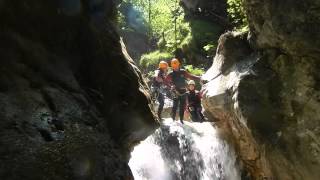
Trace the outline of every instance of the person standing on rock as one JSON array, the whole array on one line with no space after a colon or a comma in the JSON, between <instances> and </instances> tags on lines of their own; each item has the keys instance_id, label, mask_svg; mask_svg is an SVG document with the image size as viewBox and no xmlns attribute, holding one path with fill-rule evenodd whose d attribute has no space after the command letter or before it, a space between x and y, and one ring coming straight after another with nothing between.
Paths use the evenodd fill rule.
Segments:
<instances>
[{"instance_id":1,"label":"person standing on rock","mask_svg":"<svg viewBox=\"0 0 320 180\"><path fill-rule=\"evenodd\" d=\"M184 70L180 68L180 63L178 59L175 58L171 60L171 62L172 72L168 74L165 81L168 86L170 86L173 94L173 105L171 115L172 119L175 120L176 114L178 108L179 106L179 110L180 122L183 124L185 105L186 107L186 91L187 93L186 86L186 82L188 79L195 80L200 80L200 77L191 74Z\"/></svg>"},{"instance_id":2,"label":"person standing on rock","mask_svg":"<svg viewBox=\"0 0 320 180\"><path fill-rule=\"evenodd\" d=\"M187 100L187 104L188 110L191 116L192 121L195 122L202 122L206 119L205 118L202 112L201 99L202 97L201 92L197 91L195 88L195 82L192 80L191 79L188 83Z\"/></svg>"},{"instance_id":3,"label":"person standing on rock","mask_svg":"<svg viewBox=\"0 0 320 180\"><path fill-rule=\"evenodd\" d=\"M159 119L161 120L162 116L161 116L164 105L165 95L164 97L166 87L164 83L164 82L166 78L168 66L168 63L164 61L162 61L159 63L159 67L155 72L155 74L153 78L152 88L159 105L157 113Z\"/></svg>"}]
</instances>

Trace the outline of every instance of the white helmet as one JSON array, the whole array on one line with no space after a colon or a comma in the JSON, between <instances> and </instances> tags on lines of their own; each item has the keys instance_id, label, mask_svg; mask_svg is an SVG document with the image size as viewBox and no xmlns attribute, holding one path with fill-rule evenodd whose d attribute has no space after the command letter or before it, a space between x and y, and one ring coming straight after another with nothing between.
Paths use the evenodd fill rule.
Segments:
<instances>
[{"instance_id":1,"label":"white helmet","mask_svg":"<svg viewBox=\"0 0 320 180\"><path fill-rule=\"evenodd\" d=\"M195 85L195 81L194 80L190 80L190 82L189 80L187 84L190 85Z\"/></svg>"}]
</instances>

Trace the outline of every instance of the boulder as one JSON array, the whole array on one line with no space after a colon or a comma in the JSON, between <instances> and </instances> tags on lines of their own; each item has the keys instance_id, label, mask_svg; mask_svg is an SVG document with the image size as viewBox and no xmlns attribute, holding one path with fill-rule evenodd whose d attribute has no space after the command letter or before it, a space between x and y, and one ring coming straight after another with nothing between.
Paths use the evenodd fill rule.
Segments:
<instances>
[{"instance_id":1,"label":"boulder","mask_svg":"<svg viewBox=\"0 0 320 180\"><path fill-rule=\"evenodd\" d=\"M259 61L259 54L254 53L250 48L246 39L246 34L239 34L228 32L220 37L219 44L213 65L206 73L203 77L204 80L209 81L204 87L204 94L203 105L210 120L215 120L219 131L229 137L229 142L235 149L238 155L240 167L243 172L242 177L249 177L256 179L263 177L272 177L269 164L266 162L263 150L259 145L252 132L255 129L263 130L268 128L259 124L269 118L265 115L273 112L272 107L267 107L264 105L270 103L268 91L256 91L259 89L264 89L268 87L268 82L272 80L272 74L262 67L262 71L271 77L268 81L262 81L258 78L253 70ZM270 133L267 130L266 134Z\"/></svg>"},{"instance_id":2,"label":"boulder","mask_svg":"<svg viewBox=\"0 0 320 180\"><path fill-rule=\"evenodd\" d=\"M269 1L245 0L244 5L248 18L250 30L249 35L243 34L229 33L225 34L220 38L218 50L212 66L204 77L209 81L205 88L206 93L204 103L208 114L216 119L221 129L232 137L231 143L234 143L244 170L244 176L253 179L265 178L270 179L319 179L320 175L318 170L320 166L320 146L319 142L320 136L320 127L319 120L320 114L319 67L318 63L320 55L319 46L320 39L319 22L320 16L318 10L320 6L319 2L315 0L299 1ZM227 46L228 42L236 46ZM228 40L223 41L224 37Z\"/></svg>"}]
</instances>

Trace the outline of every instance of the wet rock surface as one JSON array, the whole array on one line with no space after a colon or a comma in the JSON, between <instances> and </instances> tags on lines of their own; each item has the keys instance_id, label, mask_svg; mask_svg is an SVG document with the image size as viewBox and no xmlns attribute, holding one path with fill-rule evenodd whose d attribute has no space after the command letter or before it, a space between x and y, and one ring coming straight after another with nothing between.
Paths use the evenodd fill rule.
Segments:
<instances>
[{"instance_id":1,"label":"wet rock surface","mask_svg":"<svg viewBox=\"0 0 320 180\"><path fill-rule=\"evenodd\" d=\"M0 34L0 161L0 179L132 179L132 175L127 163L128 153L132 146L150 134L158 125L151 110L150 99L147 91L147 87L139 71L127 54L112 23L115 2L111 1L61 1L49 2L34 0L27 1L5 0L0 2L0 19L1 23Z\"/></svg>"},{"instance_id":2,"label":"wet rock surface","mask_svg":"<svg viewBox=\"0 0 320 180\"><path fill-rule=\"evenodd\" d=\"M318 64L319 54L319 14L315 9L319 9L319 2L310 0L301 2L295 1L265 1L245 0L244 5L248 15L250 30L250 35L230 33L224 34L220 39L218 50L212 68L206 73L205 77L209 82L206 86L206 94L204 102L208 114L216 118L221 130L228 134L234 139L229 141L234 143L245 170L245 177L251 179L267 178L280 179L319 179L320 175L318 171L320 165L319 152L319 126L320 104L318 100L319 94L319 68ZM226 46L229 41L235 46Z\"/></svg>"}]
</instances>

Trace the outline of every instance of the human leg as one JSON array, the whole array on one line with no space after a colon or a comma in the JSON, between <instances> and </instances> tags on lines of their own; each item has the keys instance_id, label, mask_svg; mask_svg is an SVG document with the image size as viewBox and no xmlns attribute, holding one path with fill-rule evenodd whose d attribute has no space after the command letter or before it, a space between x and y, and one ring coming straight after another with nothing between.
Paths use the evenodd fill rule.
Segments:
<instances>
[{"instance_id":1,"label":"human leg","mask_svg":"<svg viewBox=\"0 0 320 180\"><path fill-rule=\"evenodd\" d=\"M178 108L179 100L180 99L176 98L174 99L173 100L173 105L171 115L171 117L174 121L175 120L176 112Z\"/></svg>"},{"instance_id":2,"label":"human leg","mask_svg":"<svg viewBox=\"0 0 320 180\"><path fill-rule=\"evenodd\" d=\"M186 95L181 95L183 96L179 96L179 104L180 102L179 107L179 114L181 123L183 123L184 115L185 108L186 104Z\"/></svg>"},{"instance_id":3,"label":"human leg","mask_svg":"<svg viewBox=\"0 0 320 180\"><path fill-rule=\"evenodd\" d=\"M164 104L164 95L160 93L159 94L157 99L159 103L158 111L157 113L158 115L158 119L159 117L160 121L162 116L161 115L163 110Z\"/></svg>"}]
</instances>

